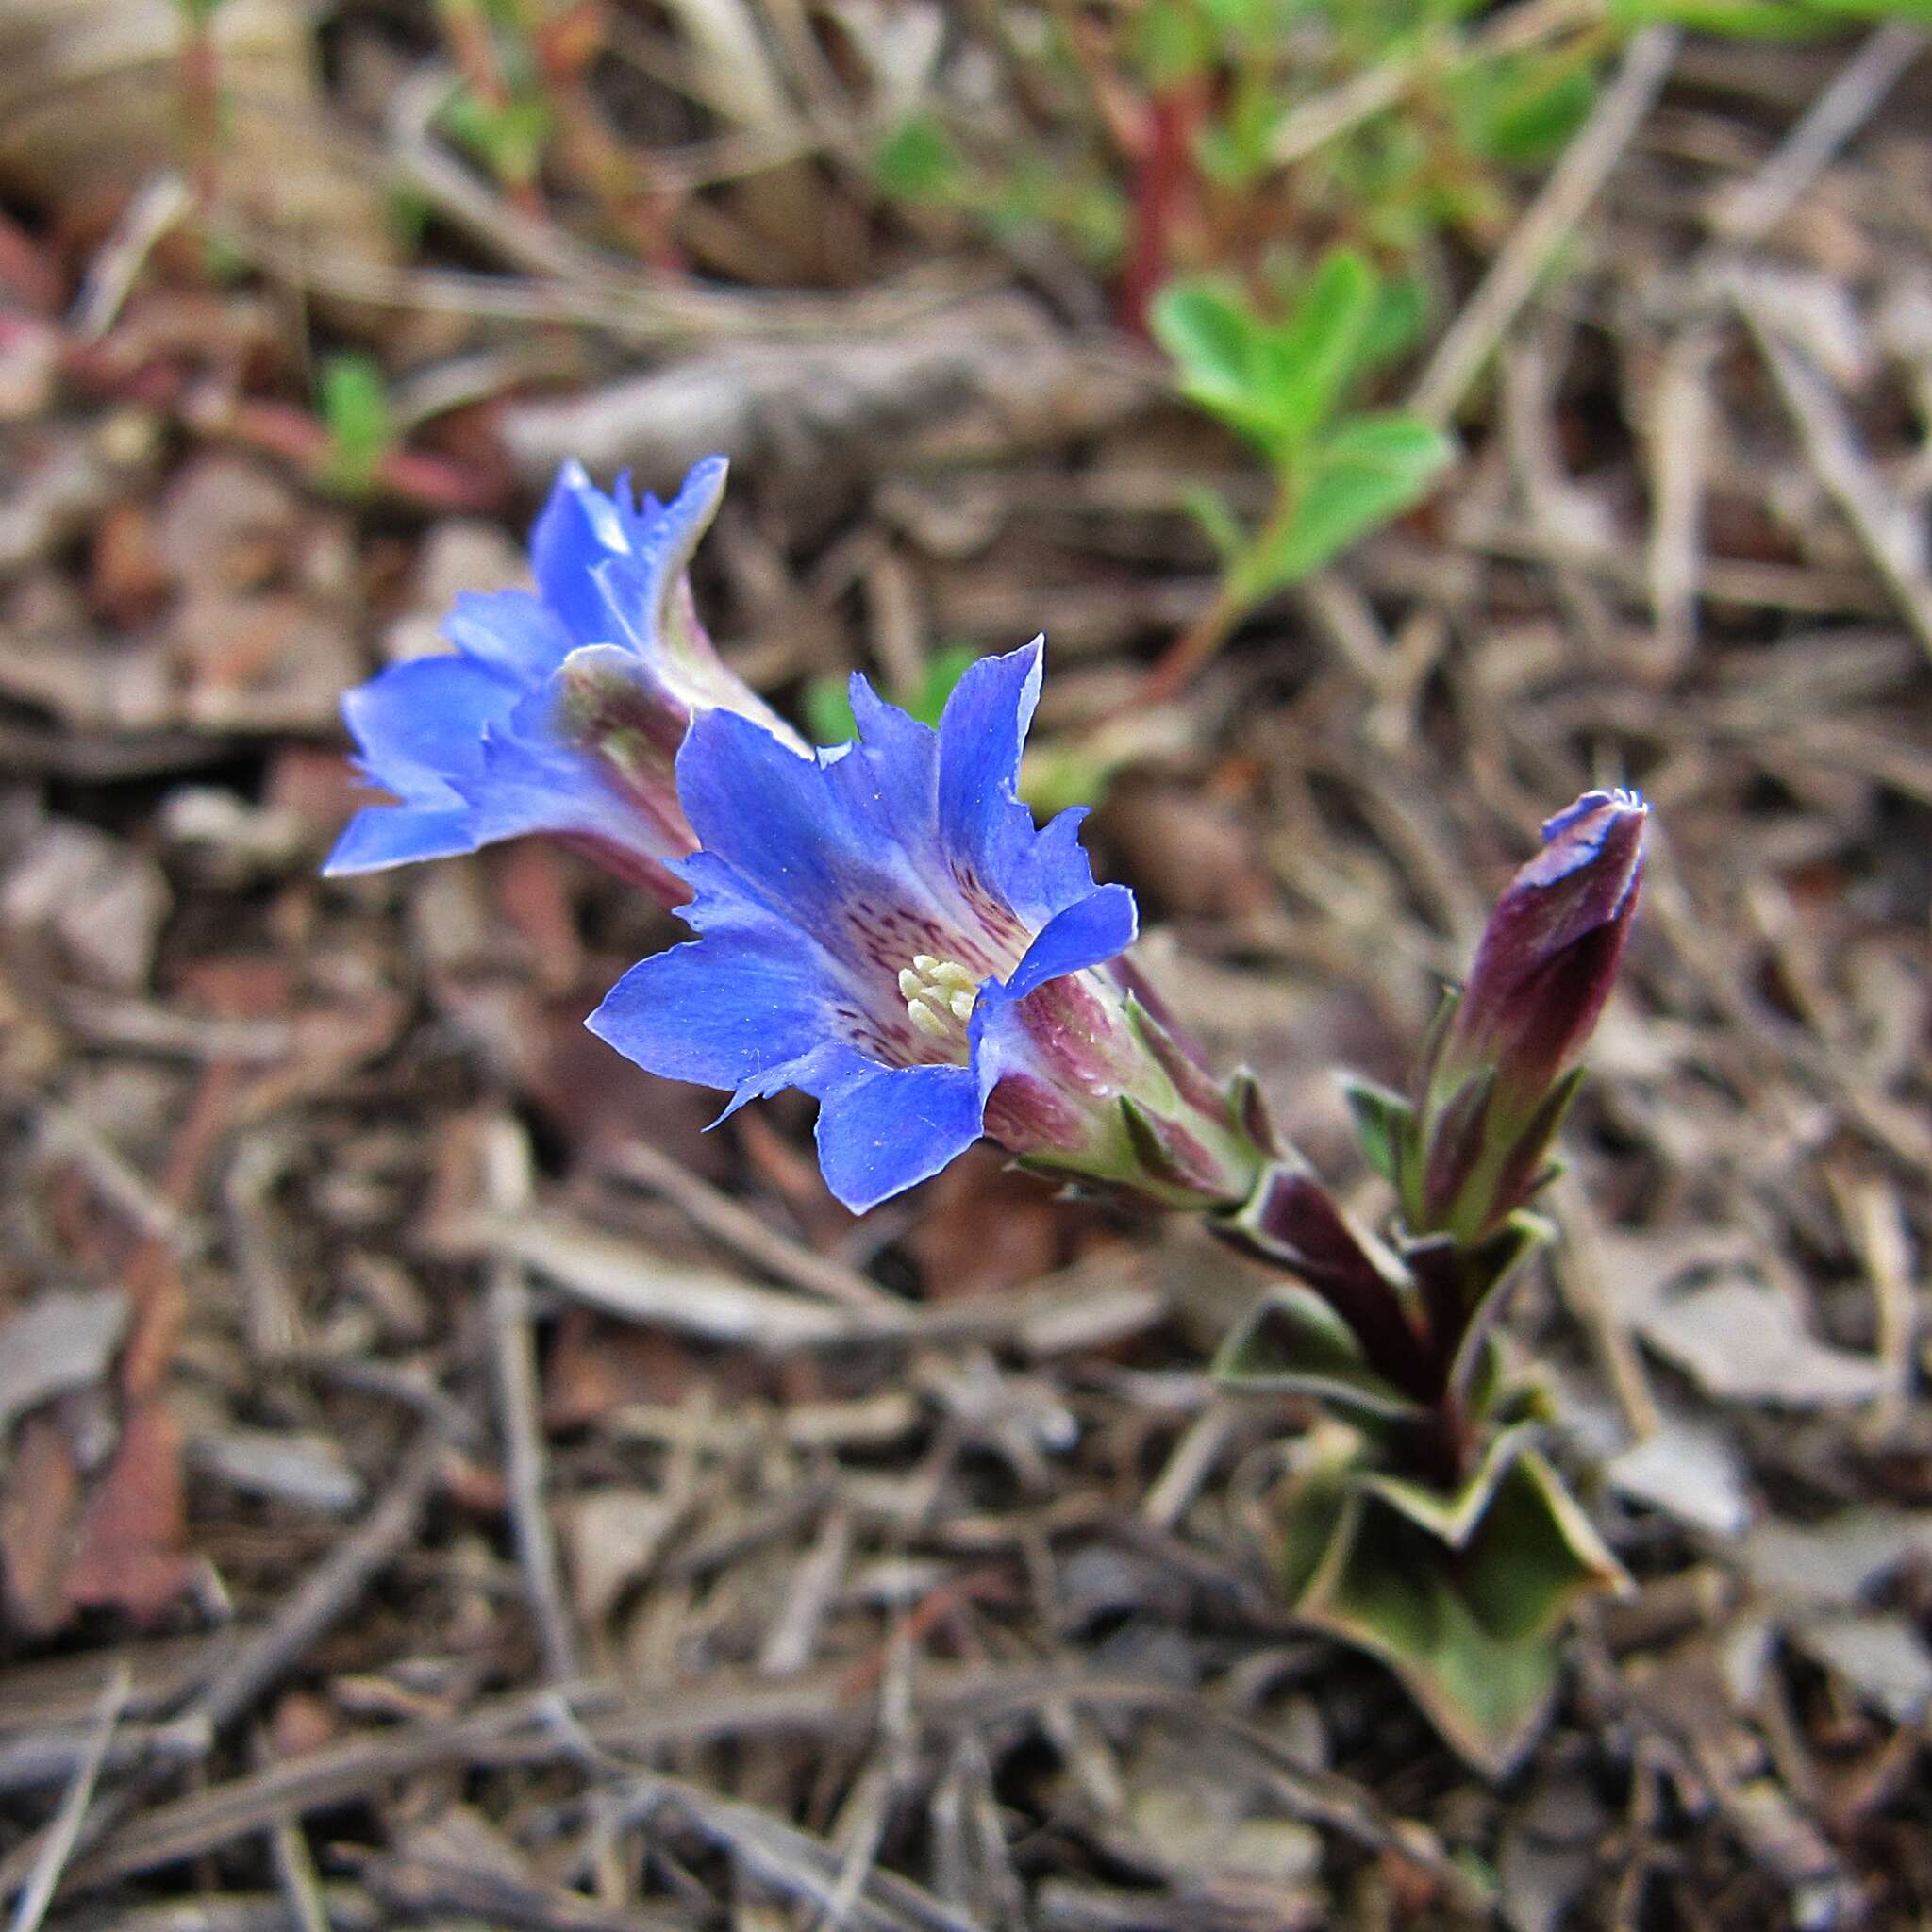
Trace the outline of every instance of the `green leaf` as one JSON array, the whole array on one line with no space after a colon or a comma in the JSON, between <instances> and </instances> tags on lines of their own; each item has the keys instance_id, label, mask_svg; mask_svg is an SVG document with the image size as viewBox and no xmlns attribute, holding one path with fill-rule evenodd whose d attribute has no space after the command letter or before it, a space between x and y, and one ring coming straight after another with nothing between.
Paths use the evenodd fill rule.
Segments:
<instances>
[{"instance_id":1,"label":"green leaf","mask_svg":"<svg viewBox=\"0 0 1932 1932\"><path fill-rule=\"evenodd\" d=\"M1278 434L1291 447L1307 441L1331 416L1348 381L1357 373L1359 347L1376 305L1379 283L1365 258L1353 249L1337 248L1321 261L1286 327L1266 332L1262 340L1260 375Z\"/></svg>"},{"instance_id":2,"label":"green leaf","mask_svg":"<svg viewBox=\"0 0 1932 1932\"><path fill-rule=\"evenodd\" d=\"M1220 115L1200 129L1195 139L1195 158L1205 174L1219 186L1237 191L1248 189L1274 167L1272 145L1288 108L1273 74L1264 69L1246 70L1237 77L1234 93Z\"/></svg>"},{"instance_id":3,"label":"green leaf","mask_svg":"<svg viewBox=\"0 0 1932 1932\"><path fill-rule=\"evenodd\" d=\"M503 181L525 183L535 181L551 125L550 108L541 96L527 96L496 106L465 88L453 94L441 110L441 123L449 134Z\"/></svg>"},{"instance_id":4,"label":"green leaf","mask_svg":"<svg viewBox=\"0 0 1932 1932\"><path fill-rule=\"evenodd\" d=\"M1239 588L1255 598L1306 579L1354 542L1413 506L1453 458L1456 444L1444 432L1407 413L1389 412L1359 416L1344 423L1318 447L1308 461L1293 517L1274 543L1254 556L1250 577Z\"/></svg>"},{"instance_id":5,"label":"green leaf","mask_svg":"<svg viewBox=\"0 0 1932 1932\"><path fill-rule=\"evenodd\" d=\"M874 150L873 168L874 182L883 193L908 201L934 202L948 199L960 181L964 164L946 129L935 116L921 114L907 119L884 137Z\"/></svg>"},{"instance_id":6,"label":"green leaf","mask_svg":"<svg viewBox=\"0 0 1932 1932\"><path fill-rule=\"evenodd\" d=\"M1370 1366L1347 1324L1313 1291L1297 1284L1274 1287L1233 1329L1218 1355L1211 1373L1224 1386L1245 1391L1301 1394L1321 1402L1350 1420L1374 1427L1421 1413L1416 1404Z\"/></svg>"},{"instance_id":7,"label":"green leaf","mask_svg":"<svg viewBox=\"0 0 1932 1932\"><path fill-rule=\"evenodd\" d=\"M330 436L323 468L326 484L347 495L364 495L370 491L379 463L392 445L393 436L384 381L379 365L365 354L333 356L322 365L319 380L320 410Z\"/></svg>"},{"instance_id":8,"label":"green leaf","mask_svg":"<svg viewBox=\"0 0 1932 1932\"><path fill-rule=\"evenodd\" d=\"M1804 39L1841 30L1845 21L1894 15L1912 22L1932 22L1932 0L1612 0L1611 18L1620 25L1633 25L1662 22L1735 37L1759 39Z\"/></svg>"},{"instance_id":9,"label":"green leaf","mask_svg":"<svg viewBox=\"0 0 1932 1932\"><path fill-rule=\"evenodd\" d=\"M1357 1076L1342 1075L1343 1091L1355 1122L1358 1144L1372 1170L1393 1186L1398 1183L1403 1145L1414 1127L1414 1108L1404 1096L1375 1082Z\"/></svg>"},{"instance_id":10,"label":"green leaf","mask_svg":"<svg viewBox=\"0 0 1932 1932\"><path fill-rule=\"evenodd\" d=\"M1460 1551L1470 1543L1505 1480L1541 1431L1541 1424L1527 1422L1500 1431L1490 1440L1477 1465L1457 1491L1447 1491L1402 1476L1374 1473L1360 1476L1360 1487L1375 1495L1447 1548Z\"/></svg>"},{"instance_id":11,"label":"green leaf","mask_svg":"<svg viewBox=\"0 0 1932 1932\"><path fill-rule=\"evenodd\" d=\"M929 725L937 725L947 700L968 669L978 660L980 653L971 644L956 641L941 645L923 664L921 684L915 692L895 693L895 701L913 717Z\"/></svg>"},{"instance_id":12,"label":"green leaf","mask_svg":"<svg viewBox=\"0 0 1932 1932\"><path fill-rule=\"evenodd\" d=\"M800 708L808 740L817 746L831 746L854 741L859 734L848 693L847 681L843 676L825 675L810 678L802 691Z\"/></svg>"},{"instance_id":13,"label":"green leaf","mask_svg":"<svg viewBox=\"0 0 1932 1932\"><path fill-rule=\"evenodd\" d=\"M1077 742L1037 742L1025 752L1018 787L1021 797L1040 819L1049 819L1073 806L1096 807L1102 802L1117 770L1132 756L1104 748L1089 751Z\"/></svg>"},{"instance_id":14,"label":"green leaf","mask_svg":"<svg viewBox=\"0 0 1932 1932\"><path fill-rule=\"evenodd\" d=\"M1218 277L1177 280L1161 289L1150 308L1149 323L1156 339L1175 362L1182 395L1272 454L1278 442L1278 415L1260 365L1264 327L1236 289Z\"/></svg>"},{"instance_id":15,"label":"green leaf","mask_svg":"<svg viewBox=\"0 0 1932 1932\"><path fill-rule=\"evenodd\" d=\"M1365 375L1391 363L1407 354L1421 337L1431 311L1432 300L1428 286L1420 273L1406 272L1385 278L1380 285L1374 308L1364 327L1357 351L1357 375Z\"/></svg>"},{"instance_id":16,"label":"green leaf","mask_svg":"<svg viewBox=\"0 0 1932 1932\"><path fill-rule=\"evenodd\" d=\"M1587 117L1597 93L1596 75L1586 65L1540 58L1471 69L1451 91L1452 107L1462 140L1474 156L1506 166L1530 166L1548 160L1566 144Z\"/></svg>"},{"instance_id":17,"label":"green leaf","mask_svg":"<svg viewBox=\"0 0 1932 1932\"><path fill-rule=\"evenodd\" d=\"M1358 1479L1338 1507L1335 1474L1322 1471L1291 1504L1285 1526L1281 1569L1297 1615L1388 1663L1449 1743L1477 1769L1496 1778L1507 1774L1533 1743L1553 1701L1560 1669L1562 1626L1580 1599L1628 1586L1626 1577L1541 1455L1517 1445L1459 1550Z\"/></svg>"}]
</instances>

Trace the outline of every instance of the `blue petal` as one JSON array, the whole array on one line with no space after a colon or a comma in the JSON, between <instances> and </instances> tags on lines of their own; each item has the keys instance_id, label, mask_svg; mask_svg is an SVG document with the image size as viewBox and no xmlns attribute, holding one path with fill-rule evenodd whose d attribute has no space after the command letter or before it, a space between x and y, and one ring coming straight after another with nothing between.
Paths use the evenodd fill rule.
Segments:
<instances>
[{"instance_id":1,"label":"blue petal","mask_svg":"<svg viewBox=\"0 0 1932 1932\"><path fill-rule=\"evenodd\" d=\"M489 667L460 657L433 657L398 663L343 695L342 711L371 779L412 801L456 803L446 779L480 771L485 728L506 723L520 699L520 688Z\"/></svg>"},{"instance_id":2,"label":"blue petal","mask_svg":"<svg viewBox=\"0 0 1932 1932\"><path fill-rule=\"evenodd\" d=\"M722 502L728 464L724 457L709 457L693 463L676 495L663 506L647 493L639 508L630 507L628 477L620 477L612 501L621 538L596 570L597 588L608 615L605 623L647 656L663 647L670 625L668 603Z\"/></svg>"},{"instance_id":3,"label":"blue petal","mask_svg":"<svg viewBox=\"0 0 1932 1932\"><path fill-rule=\"evenodd\" d=\"M572 647L572 635L559 617L533 593L519 589L491 592L466 592L458 594L442 626L442 635L468 657L496 667L525 683L547 677Z\"/></svg>"},{"instance_id":4,"label":"blue petal","mask_svg":"<svg viewBox=\"0 0 1932 1932\"><path fill-rule=\"evenodd\" d=\"M712 900L704 907L704 939L653 956L628 971L587 1022L591 1030L648 1072L730 1091L736 1104L795 1084L806 1061L831 1038L828 988L813 947L800 944L790 928L754 907Z\"/></svg>"},{"instance_id":5,"label":"blue petal","mask_svg":"<svg viewBox=\"0 0 1932 1932\"><path fill-rule=\"evenodd\" d=\"M974 1068L942 1065L887 1070L863 1063L869 1069L824 1092L816 1135L822 1170L831 1192L857 1214L936 1174L980 1138L986 1100L980 1075Z\"/></svg>"},{"instance_id":6,"label":"blue petal","mask_svg":"<svg viewBox=\"0 0 1932 1932\"><path fill-rule=\"evenodd\" d=\"M1036 936L1023 959L1003 987L987 989L987 997L1017 1001L1053 979L1107 962L1130 946L1137 937L1138 910L1132 891L1122 884L1108 884L1055 916Z\"/></svg>"},{"instance_id":7,"label":"blue petal","mask_svg":"<svg viewBox=\"0 0 1932 1932\"><path fill-rule=\"evenodd\" d=\"M1039 925L1092 890L1091 865L1076 838L1084 809L1065 811L1041 831L1016 791L1022 751L1041 686L1042 644L1038 639L1020 651L983 660L970 668L949 700L940 726L939 811L948 865L957 876L989 886L1029 924Z\"/></svg>"},{"instance_id":8,"label":"blue petal","mask_svg":"<svg viewBox=\"0 0 1932 1932\"><path fill-rule=\"evenodd\" d=\"M351 818L322 869L326 876L353 875L415 860L455 856L474 851L479 843L468 807L447 809L384 805L363 808Z\"/></svg>"},{"instance_id":9,"label":"blue petal","mask_svg":"<svg viewBox=\"0 0 1932 1932\"><path fill-rule=\"evenodd\" d=\"M978 841L1004 817L1014 800L1023 747L1041 688L1042 643L1039 639L1017 652L980 659L966 671L947 701L940 724L939 813L951 840L966 841L968 855L976 854Z\"/></svg>"},{"instance_id":10,"label":"blue petal","mask_svg":"<svg viewBox=\"0 0 1932 1932\"><path fill-rule=\"evenodd\" d=\"M727 865L741 888L808 931L824 928L857 906L880 903L927 908L932 896L899 839L900 826L908 816L916 825L924 814L916 784L903 787L886 760L858 747L837 758L802 758L759 725L731 711L716 710L696 719L677 757L677 792L701 846Z\"/></svg>"},{"instance_id":11,"label":"blue petal","mask_svg":"<svg viewBox=\"0 0 1932 1932\"><path fill-rule=\"evenodd\" d=\"M481 748L481 773L454 781L455 787L469 801L478 845L533 833L598 833L627 848L641 846L648 856L661 856L661 843L651 837L638 811L619 797L590 759L551 741L526 738L514 732L488 733Z\"/></svg>"},{"instance_id":12,"label":"blue petal","mask_svg":"<svg viewBox=\"0 0 1932 1932\"><path fill-rule=\"evenodd\" d=\"M900 767L908 789L916 791L922 799L929 796L935 812L937 808L938 736L933 729L911 717L908 712L881 698L862 674L854 672L848 681L849 700L859 735L866 748Z\"/></svg>"},{"instance_id":13,"label":"blue petal","mask_svg":"<svg viewBox=\"0 0 1932 1932\"><path fill-rule=\"evenodd\" d=\"M616 503L595 489L580 463L574 460L563 465L531 533L531 562L543 600L556 610L577 642L612 641L607 603L592 575L596 566L629 547Z\"/></svg>"}]
</instances>

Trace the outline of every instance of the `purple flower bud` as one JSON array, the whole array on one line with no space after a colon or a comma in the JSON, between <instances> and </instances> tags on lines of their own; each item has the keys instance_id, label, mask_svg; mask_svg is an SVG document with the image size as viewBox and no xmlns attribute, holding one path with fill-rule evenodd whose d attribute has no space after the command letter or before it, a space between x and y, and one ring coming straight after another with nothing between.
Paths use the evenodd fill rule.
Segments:
<instances>
[{"instance_id":1,"label":"purple flower bud","mask_svg":"<svg viewBox=\"0 0 1932 1932\"><path fill-rule=\"evenodd\" d=\"M1446 1227L1467 1241L1476 1240L1524 1202L1534 1189L1574 1085L1573 1070L1612 989L1639 894L1648 808L1637 793L1621 790L1590 791L1543 825L1543 850L1518 872L1490 917L1467 984L1441 1028L1427 1070L1421 1169L1407 1175L1407 1208L1418 1231Z\"/></svg>"}]
</instances>

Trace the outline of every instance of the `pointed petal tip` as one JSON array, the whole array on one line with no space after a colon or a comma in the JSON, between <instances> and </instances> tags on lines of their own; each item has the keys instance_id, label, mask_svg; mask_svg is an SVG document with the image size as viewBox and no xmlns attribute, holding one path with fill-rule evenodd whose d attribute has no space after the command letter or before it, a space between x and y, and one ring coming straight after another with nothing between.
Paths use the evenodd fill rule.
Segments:
<instances>
[{"instance_id":1,"label":"pointed petal tip","mask_svg":"<svg viewBox=\"0 0 1932 1932\"><path fill-rule=\"evenodd\" d=\"M1572 804L1543 823L1540 833L1544 843L1551 843L1577 825L1601 813L1607 813L1606 824L1630 819L1647 820L1652 808L1641 791L1632 788L1596 788L1585 792Z\"/></svg>"}]
</instances>

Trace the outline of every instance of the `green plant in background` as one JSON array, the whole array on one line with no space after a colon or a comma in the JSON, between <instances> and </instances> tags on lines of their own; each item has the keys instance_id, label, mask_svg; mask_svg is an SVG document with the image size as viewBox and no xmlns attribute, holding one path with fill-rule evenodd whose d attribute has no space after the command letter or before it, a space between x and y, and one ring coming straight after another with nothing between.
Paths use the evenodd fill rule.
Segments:
<instances>
[{"instance_id":1,"label":"green plant in background","mask_svg":"<svg viewBox=\"0 0 1932 1932\"><path fill-rule=\"evenodd\" d=\"M872 164L874 183L883 193L902 203L963 216L1017 244L1032 233L1057 233L1085 264L1105 271L1117 261L1127 232L1128 208L1120 187L1090 161L1072 168L1059 167L1044 152L1023 150L994 160L977 158L962 148L938 115L922 111L894 125L874 146Z\"/></svg>"},{"instance_id":2,"label":"green plant in background","mask_svg":"<svg viewBox=\"0 0 1932 1932\"><path fill-rule=\"evenodd\" d=\"M1355 541L1414 505L1454 458L1454 442L1443 431L1405 410L1351 408L1350 397L1368 376L1408 346L1421 318L1413 285L1383 278L1353 249L1336 249L1324 258L1285 321L1270 321L1233 285L1211 279L1178 281L1161 291L1151 315L1155 333L1174 362L1179 391L1254 446L1268 464L1274 486L1273 504L1257 525L1245 527L1223 499L1204 490L1189 504L1222 557L1223 586L1211 606L1180 641L1157 673L1156 696L1175 691L1257 602L1312 575Z\"/></svg>"},{"instance_id":3,"label":"green plant in background","mask_svg":"<svg viewBox=\"0 0 1932 1932\"><path fill-rule=\"evenodd\" d=\"M1587 115L1619 33L1605 6L1504 9L1491 22L1478 0L1145 0L1111 26L1060 10L1029 40L1008 28L1004 42L1016 97L1044 101L1057 145L1050 158L1034 139L988 140L964 122L955 129L928 104L888 133L875 151L875 180L888 196L978 215L993 226L1056 229L1085 260L1114 273L1119 319L1140 330L1158 290L1176 275L1216 270L1250 275L1346 240L1410 273L1438 236L1453 229L1490 242L1514 213L1513 175L1549 161ZM1347 98L1368 77L1386 81L1356 107Z\"/></svg>"},{"instance_id":4,"label":"green plant in background","mask_svg":"<svg viewBox=\"0 0 1932 1932\"><path fill-rule=\"evenodd\" d=\"M365 497L373 491L383 458L395 447L397 439L381 368L365 354L342 354L329 358L322 366L318 382L318 407L328 436L320 468L320 479L326 488L352 498Z\"/></svg>"},{"instance_id":5,"label":"green plant in background","mask_svg":"<svg viewBox=\"0 0 1932 1932\"><path fill-rule=\"evenodd\" d=\"M936 725L953 689L980 654L971 643L955 641L942 644L922 663L920 681L913 689L893 689L890 694L893 703L923 724ZM808 735L817 745L846 743L859 735L848 692L848 680L843 676L824 675L813 678L803 691L802 708Z\"/></svg>"},{"instance_id":6,"label":"green plant in background","mask_svg":"<svg viewBox=\"0 0 1932 1932\"><path fill-rule=\"evenodd\" d=\"M1889 19L1932 26L1932 0L1611 0L1613 16L1626 25L1666 23L1733 37L1757 39L1805 39L1838 33L1859 25Z\"/></svg>"},{"instance_id":7,"label":"green plant in background","mask_svg":"<svg viewBox=\"0 0 1932 1932\"><path fill-rule=\"evenodd\" d=\"M555 121L525 15L527 9L516 0L438 0L438 15L461 79L438 117L444 130L492 175L512 200L528 208L535 201L539 175Z\"/></svg>"}]
</instances>

